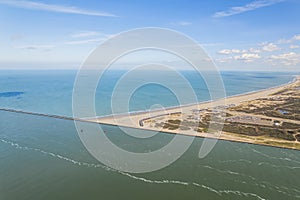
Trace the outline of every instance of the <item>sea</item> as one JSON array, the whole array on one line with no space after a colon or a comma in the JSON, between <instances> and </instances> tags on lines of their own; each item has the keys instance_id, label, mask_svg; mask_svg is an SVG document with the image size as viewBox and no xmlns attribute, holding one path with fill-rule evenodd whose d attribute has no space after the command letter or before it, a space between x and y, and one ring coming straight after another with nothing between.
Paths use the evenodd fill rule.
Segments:
<instances>
[{"instance_id":1,"label":"sea","mask_svg":"<svg viewBox=\"0 0 300 200\"><path fill-rule=\"evenodd\" d=\"M203 138L195 138L191 146L178 160L166 167L153 172L143 173L130 173L117 170L104 165L92 156L86 149L80 140L73 121L6 111L1 110L0 115L0 200L21 200L97 199L101 200L122 199L174 199L202 199L206 200L245 199L276 199L281 200L300 199L300 151L225 141L218 141L212 151L205 157L200 159L198 154ZM72 93L77 70L0 70L0 108L20 110L39 113L72 117ZM261 72L221 71L221 75L227 97L277 86L292 81L296 73L288 72ZM128 101L128 111L133 112L152 109L154 104L163 107L178 106L180 102L172 90L158 84L149 84L136 88ZM99 125L106 130L106 134L122 148L138 152L145 152L152 151L168 143L174 136L169 134L159 133L153 137L145 139L128 137L117 126ZM111 70L104 75L95 93L95 108L98 116L112 114L111 98L115 87L119 79L127 72L120 70ZM211 96L205 81L200 74L194 71L180 71L181 75L189 82L195 92L198 102L209 101ZM134 78L142 80L158 73L172 85L176 88L180 88L180 84L173 75L163 71L159 72L154 70L142 72ZM126 88L131 86L136 81L126 81L122 86ZM197 103L193 100L184 103Z\"/></svg>"}]
</instances>

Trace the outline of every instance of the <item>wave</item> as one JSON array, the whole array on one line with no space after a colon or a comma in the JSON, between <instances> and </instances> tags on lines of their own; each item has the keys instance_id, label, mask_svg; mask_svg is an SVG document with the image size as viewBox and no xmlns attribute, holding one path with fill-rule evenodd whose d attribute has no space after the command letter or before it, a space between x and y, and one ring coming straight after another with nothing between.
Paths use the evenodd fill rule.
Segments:
<instances>
[{"instance_id":1,"label":"wave","mask_svg":"<svg viewBox=\"0 0 300 200\"><path fill-rule=\"evenodd\" d=\"M295 163L300 164L300 161L299 161L285 157L275 157L259 151L255 149L251 148L250 148L252 151L265 157L272 159L278 160L282 160L291 162Z\"/></svg>"},{"instance_id":2,"label":"wave","mask_svg":"<svg viewBox=\"0 0 300 200\"><path fill-rule=\"evenodd\" d=\"M206 165L202 166L202 167L210 169L217 171L221 173L223 173L228 174L226 173L237 175L241 175L237 172L235 172L228 170L222 170L215 168L212 167L207 165Z\"/></svg>"},{"instance_id":3,"label":"wave","mask_svg":"<svg viewBox=\"0 0 300 200\"><path fill-rule=\"evenodd\" d=\"M295 167L285 166L276 165L266 162L261 162L257 164L258 166L267 165L268 165L274 168L280 168L295 169L300 169L300 165L299 167Z\"/></svg>"},{"instance_id":4,"label":"wave","mask_svg":"<svg viewBox=\"0 0 300 200\"><path fill-rule=\"evenodd\" d=\"M226 160L220 161L220 160L217 162L224 163L239 163L244 162L250 164L252 163L252 161L244 159L239 159L235 160Z\"/></svg>"},{"instance_id":5,"label":"wave","mask_svg":"<svg viewBox=\"0 0 300 200\"><path fill-rule=\"evenodd\" d=\"M286 155L287 156L291 157L293 160L298 161L300 162L300 160L298 160L299 157L299 152L288 151L288 152L287 154L286 149L280 149L280 151L281 153ZM295 153L298 154L298 155L295 155Z\"/></svg>"},{"instance_id":6,"label":"wave","mask_svg":"<svg viewBox=\"0 0 300 200\"><path fill-rule=\"evenodd\" d=\"M249 185L249 184L264 188L267 188L283 194L289 196L294 197L296 197L282 190L283 189L287 191L292 191L299 194L300 192L299 190L289 187L290 188L283 186L277 186L266 181L261 181L252 176L228 170L223 170L212 167L208 165L201 166L218 172L224 174L228 174L240 176L246 178L248 178L252 180L252 182L241 181L238 179L233 179L234 182L238 182Z\"/></svg>"},{"instance_id":7,"label":"wave","mask_svg":"<svg viewBox=\"0 0 300 200\"><path fill-rule=\"evenodd\" d=\"M11 146L17 148L15 149L29 150L38 152L43 154L46 155L64 160L73 164L80 166L92 167L96 168L100 167L105 169L108 170L112 170L112 169L104 165L89 163L77 161L67 157L61 155L46 151L43 150L38 148L35 148L24 146L19 145L18 143L3 139L0 139L0 141Z\"/></svg>"},{"instance_id":8,"label":"wave","mask_svg":"<svg viewBox=\"0 0 300 200\"><path fill-rule=\"evenodd\" d=\"M192 184L198 187L201 187L217 194L220 196L222 196L222 194L232 194L240 196L244 196L248 197L251 196L255 197L260 200L264 200L266 199L254 193L242 192L243 191L233 190L217 190L213 188L209 187L208 186L196 183L194 183Z\"/></svg>"},{"instance_id":9,"label":"wave","mask_svg":"<svg viewBox=\"0 0 300 200\"><path fill-rule=\"evenodd\" d=\"M224 194L233 194L233 195L249 197L250 196L255 197L260 200L264 200L265 198L258 195L258 194L239 191L237 190L218 190L209 186L194 182L190 182L178 180L170 180L166 179L162 180L153 180L142 177L139 177L132 174L113 169L104 165L100 164L90 163L77 161L73 159L51 152L46 151L38 148L23 146L15 142L10 141L6 139L0 139L1 142L9 145L17 149L19 149L29 151L33 151L37 152L69 162L75 165L82 166L86 167L101 168L105 170L115 172L141 182L152 184L173 184L187 186L192 186L201 187L201 188L209 191L221 196ZM227 170L225 171L210 167L211 166L204 166L204 167L216 170L222 173L227 173L235 175L238 175L247 176L236 172L235 172ZM254 177L248 176L249 177L254 180L256 180ZM278 192L279 187L276 187ZM283 192L282 193L289 195L287 193Z\"/></svg>"}]
</instances>

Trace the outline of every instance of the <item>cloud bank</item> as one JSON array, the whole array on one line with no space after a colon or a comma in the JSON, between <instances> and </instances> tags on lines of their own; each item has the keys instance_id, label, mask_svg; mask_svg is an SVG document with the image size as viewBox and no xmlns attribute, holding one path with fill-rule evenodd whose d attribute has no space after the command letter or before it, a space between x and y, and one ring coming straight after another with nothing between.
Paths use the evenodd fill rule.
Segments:
<instances>
[{"instance_id":1,"label":"cloud bank","mask_svg":"<svg viewBox=\"0 0 300 200\"><path fill-rule=\"evenodd\" d=\"M71 14L87 15L92 16L112 17L115 17L115 15L110 13L105 12L95 11L86 10L71 6L66 6L53 4L49 4L31 1L27 1L7 0L0 0L0 4L2 4L10 6L22 8L34 10L38 10L52 12L64 13Z\"/></svg>"},{"instance_id":2,"label":"cloud bank","mask_svg":"<svg viewBox=\"0 0 300 200\"><path fill-rule=\"evenodd\" d=\"M232 7L229 9L224 11L216 12L213 16L217 18L224 17L232 16L235 15L250 11L258 9L264 7L271 6L271 5L279 3L283 1L284 0L257 0L255 1L254 1L242 6L238 6Z\"/></svg>"}]
</instances>

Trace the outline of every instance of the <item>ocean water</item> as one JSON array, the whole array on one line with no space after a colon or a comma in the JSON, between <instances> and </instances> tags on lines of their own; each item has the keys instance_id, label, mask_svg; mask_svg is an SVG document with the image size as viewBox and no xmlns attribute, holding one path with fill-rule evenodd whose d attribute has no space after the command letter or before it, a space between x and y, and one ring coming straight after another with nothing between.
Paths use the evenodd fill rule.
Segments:
<instances>
[{"instance_id":1,"label":"ocean water","mask_svg":"<svg viewBox=\"0 0 300 200\"><path fill-rule=\"evenodd\" d=\"M25 71L19 70L1 70L0 77L0 107L50 114L54 114L68 116L72 116L72 93L77 71L73 70L65 70L49 71L43 70L39 71L29 70ZM221 72L226 95L230 96L267 88L283 84L292 80L294 73L240 72ZM142 86L134 93L129 101L129 111L137 111L150 109L152 105L159 104L165 107L175 106L179 104L176 94L164 87L156 84L150 84ZM95 95L97 116L112 114L111 103L111 99L115 86L120 78L127 72L125 71L111 70L104 74L100 82ZM181 71L182 76L186 78L189 82L197 96L198 102L206 101L211 99L208 89L204 80L200 75L193 71ZM141 71L133 80L124 82L124 91L129 87L145 77L154 77L158 75L169 81L173 87L181 88L182 82L178 81L178 77L171 74L167 71ZM194 98L188 101L188 97L185 103L195 103ZM208 74L208 78L212 79L216 77L214 74Z\"/></svg>"},{"instance_id":2,"label":"ocean water","mask_svg":"<svg viewBox=\"0 0 300 200\"><path fill-rule=\"evenodd\" d=\"M133 174L116 171L103 165L91 156L82 144L78 136L73 122L65 120L38 116L0 111L0 200L20 199L168 199L300 199L300 180L297 176L300 172L300 151L223 141L219 141L208 157L199 160L198 153L203 139L195 138L193 144L183 156L171 165L155 172L140 174ZM72 116L72 92L76 71L0 71L0 107L52 114ZM266 88L286 83L293 79L293 73L235 72L222 72L222 76L226 90L226 94L229 96ZM135 92L129 102L129 110L134 111L150 109L151 105L158 104L166 107L178 105L178 101L173 93L166 88L151 84L140 88ZM166 144L172 139L172 135L161 133L145 141L128 137L117 127L101 125L109 137L122 148L140 152L145 152L156 149ZM96 109L98 115L106 115L111 113L110 99L115 83L126 72L122 71L111 71L103 78L103 85L98 88L96 94ZM195 89L198 101L205 101L210 99L205 83L198 75L190 71L181 72ZM177 82L166 73L164 77L176 86ZM136 78L142 78L158 72L146 72Z\"/></svg>"}]
</instances>

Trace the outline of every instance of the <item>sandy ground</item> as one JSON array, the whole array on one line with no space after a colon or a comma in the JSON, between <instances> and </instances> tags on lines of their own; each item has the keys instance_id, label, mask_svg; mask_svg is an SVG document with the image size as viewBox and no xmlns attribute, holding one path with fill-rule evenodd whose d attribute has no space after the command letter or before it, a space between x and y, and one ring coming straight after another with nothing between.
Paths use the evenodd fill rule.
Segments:
<instances>
[{"instance_id":1,"label":"sandy ground","mask_svg":"<svg viewBox=\"0 0 300 200\"><path fill-rule=\"evenodd\" d=\"M258 144L264 144L266 139L267 138L252 137L230 133L223 132L221 135L217 134L213 134L201 133L191 130L175 130L161 129L153 127L145 126L140 126L140 120L149 118L160 115L169 115L172 113L180 112L184 114L192 113L192 110L206 109L213 108L220 106L228 106L233 104L236 106L244 102L254 100L260 98L265 98L272 94L285 89L287 90L291 87L296 85L300 83L300 75L293 82L284 85L259 91L226 98L215 101L196 104L190 105L185 105L171 108L167 108L163 110L150 111L146 111L135 113L129 113L118 115L85 119L84 120L95 122L103 124L115 125L123 127L138 128L138 129L160 131L169 133L189 135L201 137L217 138L220 139L225 140L242 142ZM277 142L283 142L281 139ZM276 138L273 140L277 140Z\"/></svg>"}]
</instances>

